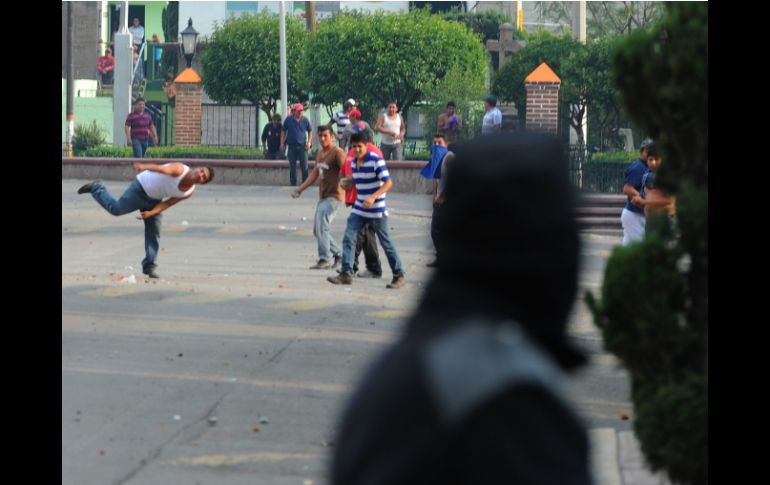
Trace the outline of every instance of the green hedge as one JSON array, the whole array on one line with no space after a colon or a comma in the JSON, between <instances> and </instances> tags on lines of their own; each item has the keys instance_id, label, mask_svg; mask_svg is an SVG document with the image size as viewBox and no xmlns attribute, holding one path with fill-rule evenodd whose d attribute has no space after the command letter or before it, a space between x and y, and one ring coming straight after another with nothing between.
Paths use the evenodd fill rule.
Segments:
<instances>
[{"instance_id":1,"label":"green hedge","mask_svg":"<svg viewBox=\"0 0 770 485\"><path fill-rule=\"evenodd\" d=\"M262 149L237 147L193 146L195 147L175 146L162 146L160 147L150 147L146 154L146 158L174 158L197 159L261 159L263 155ZM86 150L80 154L81 156L94 157L133 158L133 152L131 147L117 147L105 145L98 147Z\"/></svg>"},{"instance_id":2,"label":"green hedge","mask_svg":"<svg viewBox=\"0 0 770 485\"><path fill-rule=\"evenodd\" d=\"M638 158L639 156L638 152L614 151L610 151L608 152L602 152L594 153L591 157L591 162L620 163L629 164Z\"/></svg>"},{"instance_id":3,"label":"green hedge","mask_svg":"<svg viewBox=\"0 0 770 485\"><path fill-rule=\"evenodd\" d=\"M192 147L176 146L162 146L160 147L150 147L146 154L146 158L173 158L196 159L262 159L264 150L252 148L201 146ZM79 152L78 156L90 157L133 158L133 152L131 147L118 147L103 145ZM425 151L418 151L411 155L404 154L404 159L413 160L430 160L430 153ZM308 160L314 160L315 150L308 153Z\"/></svg>"}]
</instances>

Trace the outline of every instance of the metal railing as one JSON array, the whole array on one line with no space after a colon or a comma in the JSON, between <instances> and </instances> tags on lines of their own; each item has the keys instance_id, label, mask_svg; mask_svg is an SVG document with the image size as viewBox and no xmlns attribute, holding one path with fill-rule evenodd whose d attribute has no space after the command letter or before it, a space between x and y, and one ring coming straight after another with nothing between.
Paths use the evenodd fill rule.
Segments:
<instances>
[{"instance_id":1,"label":"metal railing","mask_svg":"<svg viewBox=\"0 0 770 485\"><path fill-rule=\"evenodd\" d=\"M261 132L258 125L258 108L253 105L224 105L204 103L201 108L201 128L202 132L201 145L224 146L257 147L259 146Z\"/></svg>"},{"instance_id":2,"label":"metal railing","mask_svg":"<svg viewBox=\"0 0 770 485\"><path fill-rule=\"evenodd\" d=\"M598 193L622 193L624 173L630 161L621 160L613 161L593 161L594 150L588 149L583 145L567 145L569 164L569 174L571 182L582 191Z\"/></svg>"}]
</instances>

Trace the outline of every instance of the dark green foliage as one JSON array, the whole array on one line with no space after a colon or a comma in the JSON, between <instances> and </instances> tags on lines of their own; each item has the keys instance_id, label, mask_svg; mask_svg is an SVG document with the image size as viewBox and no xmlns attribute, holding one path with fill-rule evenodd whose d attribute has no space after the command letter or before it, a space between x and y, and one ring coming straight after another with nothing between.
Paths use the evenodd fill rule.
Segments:
<instances>
[{"instance_id":1,"label":"dark green foliage","mask_svg":"<svg viewBox=\"0 0 770 485\"><path fill-rule=\"evenodd\" d=\"M448 22L436 15L431 15L421 9L405 14L383 13L368 15L353 13L341 13L319 23L317 32L310 40L302 67L304 84L316 94L314 101L332 106L352 97L360 102L364 119L373 124L380 110L394 100L405 114L412 105L423 98L425 91L433 87L453 69L461 70L470 81L483 80L486 73L485 53L477 35L455 22Z\"/></svg>"},{"instance_id":2,"label":"dark green foliage","mask_svg":"<svg viewBox=\"0 0 770 485\"><path fill-rule=\"evenodd\" d=\"M162 14L162 25L165 42L176 42L178 39L178 25L179 1L168 1L168 7L163 9ZM165 79L168 76L176 77L178 70L178 47L167 47L163 49L161 57L161 77Z\"/></svg>"},{"instance_id":3,"label":"dark green foliage","mask_svg":"<svg viewBox=\"0 0 770 485\"><path fill-rule=\"evenodd\" d=\"M513 20L507 16L499 12L490 11L482 12L465 12L458 10L442 13L441 17L448 21L455 21L463 24L473 31L481 36L481 40L485 45L487 40L494 40L499 38L499 27L504 23L513 23ZM523 39L524 35L516 29L513 30L513 39Z\"/></svg>"},{"instance_id":4,"label":"dark green foliage","mask_svg":"<svg viewBox=\"0 0 770 485\"><path fill-rule=\"evenodd\" d=\"M634 392L634 398L636 415L635 430L640 441L643 452L651 463L666 463L669 475L675 480L681 480L686 483L703 484L707 483L708 413L708 381L704 373L684 371L676 382L667 381L654 386L639 386L640 390ZM688 439L671 439L685 435Z\"/></svg>"},{"instance_id":5,"label":"dark green foliage","mask_svg":"<svg viewBox=\"0 0 770 485\"><path fill-rule=\"evenodd\" d=\"M203 84L208 95L218 103L239 104L244 99L261 108L270 118L275 111L280 95L279 17L264 11L258 14L249 14L229 18L221 25L217 25L206 49L201 56ZM297 16L286 16L287 83L289 103L301 102L307 99L307 91L300 88L299 79L308 36L302 21ZM326 46L332 52L336 52L335 48Z\"/></svg>"},{"instance_id":6,"label":"dark green foliage","mask_svg":"<svg viewBox=\"0 0 770 485\"><path fill-rule=\"evenodd\" d=\"M635 32L617 51L615 59L615 78L628 112L643 130L661 143L665 162L661 168L659 183L670 190L675 190L681 180L689 179L699 186L708 184L708 4L697 2L677 2L670 10L670 15L657 30Z\"/></svg>"},{"instance_id":7,"label":"dark green foliage","mask_svg":"<svg viewBox=\"0 0 770 485\"><path fill-rule=\"evenodd\" d=\"M103 145L106 141L103 131L97 124L94 119L91 124L87 125L80 124L76 124L73 135L72 142L73 151L75 155L79 155L86 150Z\"/></svg>"},{"instance_id":8,"label":"dark green foliage","mask_svg":"<svg viewBox=\"0 0 770 485\"><path fill-rule=\"evenodd\" d=\"M677 482L700 485L708 482L708 190L707 182L708 72L708 4L677 2L669 5L667 18L653 32L636 32L620 48L615 60L616 76L630 117L657 140L664 158L655 183L676 197L678 231L674 231L666 215L648 218L645 240L615 249L607 265L600 304L590 294L585 297L602 332L606 348L618 356L630 372L636 416L634 427L646 457L654 470L664 470Z\"/></svg>"}]
</instances>

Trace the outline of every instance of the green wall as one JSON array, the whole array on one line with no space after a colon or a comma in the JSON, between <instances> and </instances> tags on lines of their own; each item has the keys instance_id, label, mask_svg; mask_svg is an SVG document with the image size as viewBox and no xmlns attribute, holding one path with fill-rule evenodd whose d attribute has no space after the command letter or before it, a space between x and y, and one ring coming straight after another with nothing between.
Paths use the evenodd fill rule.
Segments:
<instances>
[{"instance_id":1,"label":"green wall","mask_svg":"<svg viewBox=\"0 0 770 485\"><path fill-rule=\"evenodd\" d=\"M75 126L82 124L90 124L92 120L96 120L97 124L104 132L107 144L113 144L113 106L112 97L74 97L74 105ZM67 129L66 116L66 80L62 79L62 143L66 142L66 133ZM78 83L76 79L75 86L77 87Z\"/></svg>"}]
</instances>

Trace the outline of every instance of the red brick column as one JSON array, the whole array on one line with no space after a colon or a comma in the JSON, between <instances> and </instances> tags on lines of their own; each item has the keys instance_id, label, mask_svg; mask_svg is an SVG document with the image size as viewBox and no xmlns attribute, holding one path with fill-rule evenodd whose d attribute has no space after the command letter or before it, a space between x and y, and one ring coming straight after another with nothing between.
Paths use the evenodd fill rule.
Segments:
<instances>
[{"instance_id":1,"label":"red brick column","mask_svg":"<svg viewBox=\"0 0 770 485\"><path fill-rule=\"evenodd\" d=\"M200 77L190 67L184 71L175 79L176 93L175 145L201 145L201 108L202 90Z\"/></svg>"},{"instance_id":2,"label":"red brick column","mask_svg":"<svg viewBox=\"0 0 770 485\"><path fill-rule=\"evenodd\" d=\"M526 131L557 134L558 126L558 105L561 79L543 62L539 67L532 72L525 80L526 94Z\"/></svg>"}]
</instances>

